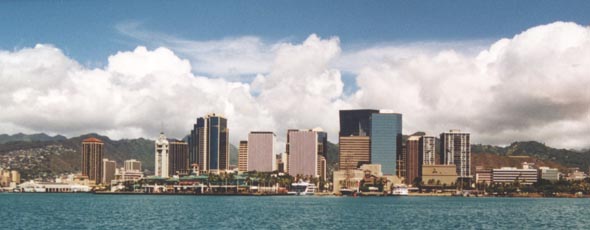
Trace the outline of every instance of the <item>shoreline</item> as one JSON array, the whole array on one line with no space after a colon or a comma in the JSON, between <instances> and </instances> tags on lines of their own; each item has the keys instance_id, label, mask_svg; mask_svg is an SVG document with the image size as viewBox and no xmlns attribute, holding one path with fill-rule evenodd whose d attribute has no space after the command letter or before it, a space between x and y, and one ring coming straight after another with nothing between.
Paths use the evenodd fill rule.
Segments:
<instances>
[{"instance_id":1,"label":"shoreline","mask_svg":"<svg viewBox=\"0 0 590 230\"><path fill-rule=\"evenodd\" d=\"M0 194L81 194L104 195L145 195L168 196L254 196L252 197L261 196L299 196L297 195L291 195L284 193L207 193L203 194L185 193L152 193L130 192L118 192L97 191L93 192L0 192ZM590 195L560 194L553 196L542 196L542 194L531 194L523 195L521 194L505 195L500 196L496 195L481 195L459 196L452 193L410 193L407 195L402 196L396 195L387 195L380 193L371 193L367 194L359 194L358 197L453 197L476 198L580 198L578 199L590 198ZM317 193L313 195L303 195L301 196L318 197L354 197L339 194L327 193Z\"/></svg>"}]
</instances>

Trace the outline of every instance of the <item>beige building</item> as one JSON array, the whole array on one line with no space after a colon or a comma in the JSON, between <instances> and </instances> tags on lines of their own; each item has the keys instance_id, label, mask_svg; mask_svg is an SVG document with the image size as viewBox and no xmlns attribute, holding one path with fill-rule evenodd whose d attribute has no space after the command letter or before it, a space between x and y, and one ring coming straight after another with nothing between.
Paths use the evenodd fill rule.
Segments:
<instances>
[{"instance_id":1,"label":"beige building","mask_svg":"<svg viewBox=\"0 0 590 230\"><path fill-rule=\"evenodd\" d=\"M347 170L340 170L334 171L333 178L333 194L340 194L340 190L343 188L346 188L354 190L358 189L361 181L364 178L367 171L372 175L378 177L385 177L388 181L385 187L388 190L392 185L397 184L401 184L403 180L399 177L394 175L388 175L384 176L382 172L380 164L365 164L357 169Z\"/></svg>"},{"instance_id":2,"label":"beige building","mask_svg":"<svg viewBox=\"0 0 590 230\"><path fill-rule=\"evenodd\" d=\"M102 173L102 184L109 185L111 182L115 177L116 167L116 163L114 160L110 160L104 157L102 165L103 166Z\"/></svg>"},{"instance_id":3,"label":"beige building","mask_svg":"<svg viewBox=\"0 0 590 230\"><path fill-rule=\"evenodd\" d=\"M370 136L339 136L339 143L340 155L339 164L341 170L352 169L356 169L363 164L367 164L371 162L370 147Z\"/></svg>"},{"instance_id":4,"label":"beige building","mask_svg":"<svg viewBox=\"0 0 590 230\"><path fill-rule=\"evenodd\" d=\"M126 160L124 163L124 169L127 171L142 171L142 166L141 161L139 161L135 159L129 159L131 160Z\"/></svg>"},{"instance_id":5,"label":"beige building","mask_svg":"<svg viewBox=\"0 0 590 230\"><path fill-rule=\"evenodd\" d=\"M457 173L457 169L455 165L451 164L452 165L423 165L422 170L422 181L424 185L429 186L436 186L445 185L449 186L452 184L456 183L457 177L458 179Z\"/></svg>"},{"instance_id":6,"label":"beige building","mask_svg":"<svg viewBox=\"0 0 590 230\"><path fill-rule=\"evenodd\" d=\"M243 172L249 171L248 170L248 141L240 141L239 147L238 164L238 171Z\"/></svg>"}]
</instances>

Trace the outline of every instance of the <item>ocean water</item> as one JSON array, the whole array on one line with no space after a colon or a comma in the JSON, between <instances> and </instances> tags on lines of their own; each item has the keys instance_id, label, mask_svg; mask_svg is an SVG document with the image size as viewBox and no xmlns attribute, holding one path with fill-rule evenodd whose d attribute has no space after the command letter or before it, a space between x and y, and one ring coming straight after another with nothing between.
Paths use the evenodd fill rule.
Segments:
<instances>
[{"instance_id":1,"label":"ocean water","mask_svg":"<svg viewBox=\"0 0 590 230\"><path fill-rule=\"evenodd\" d=\"M298 197L194 196L59 194L13 194L5 193L0 195L0 229L590 229L590 199L507 198L418 197Z\"/></svg>"}]
</instances>

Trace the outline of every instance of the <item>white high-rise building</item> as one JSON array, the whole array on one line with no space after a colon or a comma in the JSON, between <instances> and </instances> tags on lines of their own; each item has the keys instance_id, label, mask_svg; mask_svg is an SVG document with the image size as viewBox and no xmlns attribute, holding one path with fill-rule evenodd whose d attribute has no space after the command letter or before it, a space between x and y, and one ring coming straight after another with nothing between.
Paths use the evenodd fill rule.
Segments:
<instances>
[{"instance_id":1,"label":"white high-rise building","mask_svg":"<svg viewBox=\"0 0 590 230\"><path fill-rule=\"evenodd\" d=\"M472 176L471 171L471 157L470 134L468 133L462 132L459 130L451 130L451 131L440 134L441 144L441 163L445 165L456 165L456 170L458 177L465 178L469 178Z\"/></svg>"},{"instance_id":2,"label":"white high-rise building","mask_svg":"<svg viewBox=\"0 0 590 230\"><path fill-rule=\"evenodd\" d=\"M422 136L420 140L420 153L422 156L422 165L436 165L436 154L435 156L436 149L435 144L436 142L435 137L431 136Z\"/></svg>"},{"instance_id":3,"label":"white high-rise building","mask_svg":"<svg viewBox=\"0 0 590 230\"><path fill-rule=\"evenodd\" d=\"M160 133L160 134L159 138L155 141L155 176L163 177L165 178L169 177L168 169L169 165L169 143L164 133Z\"/></svg>"}]
</instances>

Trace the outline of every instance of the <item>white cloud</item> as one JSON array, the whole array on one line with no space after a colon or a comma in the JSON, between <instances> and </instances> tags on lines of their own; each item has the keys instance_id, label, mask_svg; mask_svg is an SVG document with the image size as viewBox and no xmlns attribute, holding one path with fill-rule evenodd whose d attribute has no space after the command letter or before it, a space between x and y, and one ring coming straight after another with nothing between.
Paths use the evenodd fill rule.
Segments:
<instances>
[{"instance_id":1,"label":"white cloud","mask_svg":"<svg viewBox=\"0 0 590 230\"><path fill-rule=\"evenodd\" d=\"M366 65L359 72L358 80L359 89L351 98L352 102L361 107L390 107L404 114L405 131L424 130L434 134L452 128L459 128L471 131L476 142L504 144L517 140L539 140L558 147L584 147L589 145L590 133L586 124L590 123L590 92L587 88L590 84L590 29L573 23L559 22L532 28L510 39L501 39L475 56L451 50L434 51L430 53L420 50L414 54Z\"/></svg>"},{"instance_id":2,"label":"white cloud","mask_svg":"<svg viewBox=\"0 0 590 230\"><path fill-rule=\"evenodd\" d=\"M154 37L169 47L150 50L141 46L132 51L120 52L109 57L106 67L93 69L83 66L63 54L60 49L47 45L13 51L0 51L0 127L7 132L35 131L76 135L88 132L101 132L117 138L142 136L152 138L159 132L160 124L164 123L165 131L176 137L186 135L196 117L215 112L229 117L232 142L245 138L249 130L274 130L282 140L287 128L308 128L321 127L328 131L331 141L337 141L338 125L338 110L354 108L392 109L404 114L404 132L425 131L433 135L452 128L459 128L473 133L474 142L505 144L515 140L538 140L557 147L587 147L590 136L590 63L590 28L571 23L559 22L532 28L513 37L499 40L482 48L482 42L462 43L446 43L378 44L365 49L342 50L338 37L323 39L311 34L304 42L294 44L286 42L266 43L256 36L210 41L191 41L124 28L120 30L141 40ZM350 95L343 95L344 84L341 77L342 71L355 74L358 88ZM251 83L231 77L235 74L256 76Z\"/></svg>"},{"instance_id":3,"label":"white cloud","mask_svg":"<svg viewBox=\"0 0 590 230\"><path fill-rule=\"evenodd\" d=\"M147 31L141 28L141 24L136 22L121 23L116 26L117 30L125 35L157 47L161 46L167 47L182 56L189 59L193 67L193 71L215 77L224 77L222 78L238 81L250 81L256 74L270 72L270 66L273 60L277 44L269 44L264 42L261 38L253 36L248 36L225 38L220 40L198 41L189 40L173 36L151 31Z\"/></svg>"}]
</instances>

